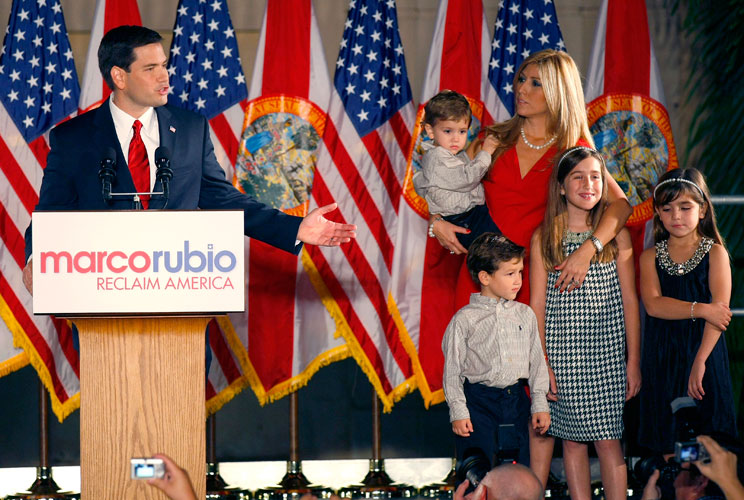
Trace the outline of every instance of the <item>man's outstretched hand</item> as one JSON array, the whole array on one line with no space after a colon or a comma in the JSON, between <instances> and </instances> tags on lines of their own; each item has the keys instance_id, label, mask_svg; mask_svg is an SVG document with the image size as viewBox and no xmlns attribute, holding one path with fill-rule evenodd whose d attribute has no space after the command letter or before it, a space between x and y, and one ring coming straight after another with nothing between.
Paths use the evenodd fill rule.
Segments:
<instances>
[{"instance_id":1,"label":"man's outstretched hand","mask_svg":"<svg viewBox=\"0 0 744 500\"><path fill-rule=\"evenodd\" d=\"M305 217L300 224L297 235L297 239L307 244L322 246L337 246L350 241L356 237L356 225L337 223L327 219L323 216L337 208L337 204L333 203L313 210Z\"/></svg>"}]
</instances>

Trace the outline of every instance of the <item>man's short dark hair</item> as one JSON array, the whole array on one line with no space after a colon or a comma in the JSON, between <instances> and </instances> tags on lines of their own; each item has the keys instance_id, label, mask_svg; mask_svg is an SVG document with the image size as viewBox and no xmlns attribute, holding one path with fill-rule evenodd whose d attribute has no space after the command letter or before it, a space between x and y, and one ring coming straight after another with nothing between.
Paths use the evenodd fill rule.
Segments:
<instances>
[{"instance_id":1,"label":"man's short dark hair","mask_svg":"<svg viewBox=\"0 0 744 500\"><path fill-rule=\"evenodd\" d=\"M446 89L441 91L429 100L425 106L424 113L423 123L433 127L438 120L451 120L458 121L465 118L470 123L472 114L469 102L461 93Z\"/></svg>"},{"instance_id":2,"label":"man's short dark hair","mask_svg":"<svg viewBox=\"0 0 744 500\"><path fill-rule=\"evenodd\" d=\"M120 67L128 72L132 63L135 59L134 48L161 42L162 38L157 32L145 27L124 25L112 29L105 34L101 41L98 51L99 68L106 83L112 91L116 89L110 74L114 66Z\"/></svg>"},{"instance_id":3,"label":"man's short dark hair","mask_svg":"<svg viewBox=\"0 0 744 500\"><path fill-rule=\"evenodd\" d=\"M508 262L516 258L520 259L524 258L525 253L525 249L509 240L503 236L491 232L487 232L477 237L469 247L466 261L468 270L472 278L476 285L480 285L480 281L478 275L481 270L491 274L498 269L499 265L503 262Z\"/></svg>"}]
</instances>

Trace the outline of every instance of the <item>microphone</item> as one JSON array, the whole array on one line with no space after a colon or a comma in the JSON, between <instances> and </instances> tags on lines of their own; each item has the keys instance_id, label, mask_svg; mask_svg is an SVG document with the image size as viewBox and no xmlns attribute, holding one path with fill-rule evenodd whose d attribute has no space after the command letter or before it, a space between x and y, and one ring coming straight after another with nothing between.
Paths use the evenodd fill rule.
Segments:
<instances>
[{"instance_id":1,"label":"microphone","mask_svg":"<svg viewBox=\"0 0 744 500\"><path fill-rule=\"evenodd\" d=\"M164 146L159 146L155 151L155 163L157 168L156 173L156 181L160 181L162 187L163 197L165 201L163 208L167 205L169 197L169 182L173 176L173 171L170 165L170 152L168 148Z\"/></svg>"},{"instance_id":2,"label":"microphone","mask_svg":"<svg viewBox=\"0 0 744 500\"><path fill-rule=\"evenodd\" d=\"M111 191L113 182L115 181L116 175L116 153L113 147L107 147L104 156L101 161L98 176L102 184L102 194L104 202L110 203L112 199Z\"/></svg>"}]
</instances>

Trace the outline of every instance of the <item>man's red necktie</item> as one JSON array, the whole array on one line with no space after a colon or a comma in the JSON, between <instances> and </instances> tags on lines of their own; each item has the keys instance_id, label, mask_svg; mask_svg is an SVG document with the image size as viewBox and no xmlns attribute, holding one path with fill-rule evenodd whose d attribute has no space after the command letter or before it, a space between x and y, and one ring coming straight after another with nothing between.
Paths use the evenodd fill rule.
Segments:
<instances>
[{"instance_id":1,"label":"man's red necktie","mask_svg":"<svg viewBox=\"0 0 744 500\"><path fill-rule=\"evenodd\" d=\"M139 120L135 120L133 124L133 136L129 146L128 159L128 166L137 192L146 192L150 191L150 167L146 149L140 134L142 124ZM143 208L147 210L150 197L148 196L140 196Z\"/></svg>"}]
</instances>

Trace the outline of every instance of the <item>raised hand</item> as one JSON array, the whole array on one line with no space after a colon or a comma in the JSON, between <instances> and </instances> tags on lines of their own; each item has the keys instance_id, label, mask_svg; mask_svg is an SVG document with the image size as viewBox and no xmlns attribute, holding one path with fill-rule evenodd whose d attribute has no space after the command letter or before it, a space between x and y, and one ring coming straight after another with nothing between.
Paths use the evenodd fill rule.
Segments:
<instances>
[{"instance_id":1,"label":"raised hand","mask_svg":"<svg viewBox=\"0 0 744 500\"><path fill-rule=\"evenodd\" d=\"M357 225L339 223L328 220L324 215L335 210L337 206L336 202L322 207L318 207L306 215L298 228L297 239L307 244L322 246L337 246L350 241L356 237Z\"/></svg>"}]
</instances>

